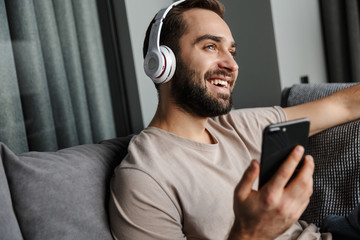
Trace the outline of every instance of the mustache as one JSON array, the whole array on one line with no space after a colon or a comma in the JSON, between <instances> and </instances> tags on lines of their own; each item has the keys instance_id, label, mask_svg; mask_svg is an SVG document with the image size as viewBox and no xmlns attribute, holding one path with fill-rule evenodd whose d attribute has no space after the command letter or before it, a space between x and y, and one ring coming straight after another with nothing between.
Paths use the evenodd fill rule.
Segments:
<instances>
[{"instance_id":1,"label":"mustache","mask_svg":"<svg viewBox=\"0 0 360 240\"><path fill-rule=\"evenodd\" d=\"M234 76L234 74L230 72L230 73L226 71L221 69L219 69L215 70L206 72L204 78L205 76L205 80L206 79L212 76L212 75L216 75L226 77L231 77L233 83L234 79L235 81Z\"/></svg>"}]
</instances>

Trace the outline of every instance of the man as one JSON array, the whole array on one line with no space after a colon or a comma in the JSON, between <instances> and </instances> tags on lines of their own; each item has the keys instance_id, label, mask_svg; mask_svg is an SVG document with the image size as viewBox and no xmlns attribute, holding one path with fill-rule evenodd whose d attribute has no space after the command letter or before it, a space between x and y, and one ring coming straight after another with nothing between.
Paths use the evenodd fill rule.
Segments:
<instances>
[{"instance_id":1,"label":"man","mask_svg":"<svg viewBox=\"0 0 360 240\"><path fill-rule=\"evenodd\" d=\"M165 18L161 34L161 45L166 45L174 52L176 59L176 70L172 79L156 85L159 95L159 104L154 117L149 126L133 139L129 146L129 153L116 170L111 185L110 214L111 227L114 237L118 239L276 239L308 239L331 239L331 235L318 233L316 226L297 221L308 204L312 191L312 177L314 166L312 156L306 156L304 164L297 176L284 188L305 151L301 146L296 147L272 179L258 191L252 189L259 175L259 163L255 159L259 159L262 131L268 124L305 117L311 120L310 134L314 134L327 128L360 117L360 86L350 88L318 101L285 109L279 107L236 110L231 111L231 93L234 87L238 73L238 66L234 58L236 46L230 30L222 18L224 11L223 6L216 0L189 0L180 3L172 8ZM144 54L148 53L149 34L152 25L150 24L144 44Z\"/></svg>"}]
</instances>

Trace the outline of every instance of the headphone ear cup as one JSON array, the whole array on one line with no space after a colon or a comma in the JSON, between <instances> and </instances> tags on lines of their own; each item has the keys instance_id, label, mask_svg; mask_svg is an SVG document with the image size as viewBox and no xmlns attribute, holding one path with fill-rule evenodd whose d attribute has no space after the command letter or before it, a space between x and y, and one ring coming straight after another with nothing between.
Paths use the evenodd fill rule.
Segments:
<instances>
[{"instance_id":1,"label":"headphone ear cup","mask_svg":"<svg viewBox=\"0 0 360 240\"><path fill-rule=\"evenodd\" d=\"M160 84L169 81L173 76L175 72L176 66L176 59L174 54L172 50L168 47L163 45L159 47L160 43L161 27L162 29L163 22L166 16L171 9L186 0L179 0L169 6L159 11L154 18L155 22L152 24L149 36L148 50L145 57L144 62L144 70L147 76L151 78L155 84Z\"/></svg>"},{"instance_id":2,"label":"headphone ear cup","mask_svg":"<svg viewBox=\"0 0 360 240\"><path fill-rule=\"evenodd\" d=\"M161 83L164 83L172 79L176 69L176 59L175 55L172 50L168 47L164 45L163 45L159 47L162 54L164 57L164 61L165 65L163 75L159 78L161 78L161 80L159 79Z\"/></svg>"},{"instance_id":3,"label":"headphone ear cup","mask_svg":"<svg viewBox=\"0 0 360 240\"><path fill-rule=\"evenodd\" d=\"M144 69L147 76L150 77L155 83L159 80L157 79L163 72L164 64L164 56L158 51L149 51L146 56L144 60Z\"/></svg>"}]
</instances>

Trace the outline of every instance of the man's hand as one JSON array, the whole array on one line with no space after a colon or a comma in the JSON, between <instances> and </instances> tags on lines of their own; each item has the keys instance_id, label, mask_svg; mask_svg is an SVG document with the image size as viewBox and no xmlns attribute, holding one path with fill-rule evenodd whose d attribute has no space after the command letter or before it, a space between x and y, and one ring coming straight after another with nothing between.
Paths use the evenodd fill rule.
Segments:
<instances>
[{"instance_id":1,"label":"man's hand","mask_svg":"<svg viewBox=\"0 0 360 240\"><path fill-rule=\"evenodd\" d=\"M285 231L298 220L308 204L313 191L313 180L312 176L314 169L313 157L306 156L303 166L296 177L287 185L287 184L300 160L304 153L303 147L297 146L292 152L273 177L258 191L252 190L252 186L259 175L259 166L258 162L254 160L245 172L234 193L234 205L235 221L228 239L274 239Z\"/></svg>"}]
</instances>

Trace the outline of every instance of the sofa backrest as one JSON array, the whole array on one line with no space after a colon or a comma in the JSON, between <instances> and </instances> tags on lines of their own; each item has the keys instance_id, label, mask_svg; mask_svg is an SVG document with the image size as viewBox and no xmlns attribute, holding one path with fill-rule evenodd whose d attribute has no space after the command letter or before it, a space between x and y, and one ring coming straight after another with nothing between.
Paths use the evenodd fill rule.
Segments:
<instances>
[{"instance_id":1,"label":"sofa backrest","mask_svg":"<svg viewBox=\"0 0 360 240\"><path fill-rule=\"evenodd\" d=\"M309 138L309 146L307 150L314 158L315 163L314 180L314 193L307 208L302 217L303 220L314 223L320 227L325 216L332 215L347 216L360 202L360 120L357 120L328 129ZM352 85L347 83L329 83L327 84L300 84L284 90L282 96L282 106L291 106L315 100L326 96L334 92Z\"/></svg>"},{"instance_id":2,"label":"sofa backrest","mask_svg":"<svg viewBox=\"0 0 360 240\"><path fill-rule=\"evenodd\" d=\"M1 193L0 228L1 239L84 239L113 239L108 224L108 184L115 168L121 161L127 153L127 146L132 136L104 141L98 144L81 145L53 152L29 152L19 155L12 153L4 144L0 143L1 157L0 164L5 168L0 168L0 189Z\"/></svg>"}]
</instances>

